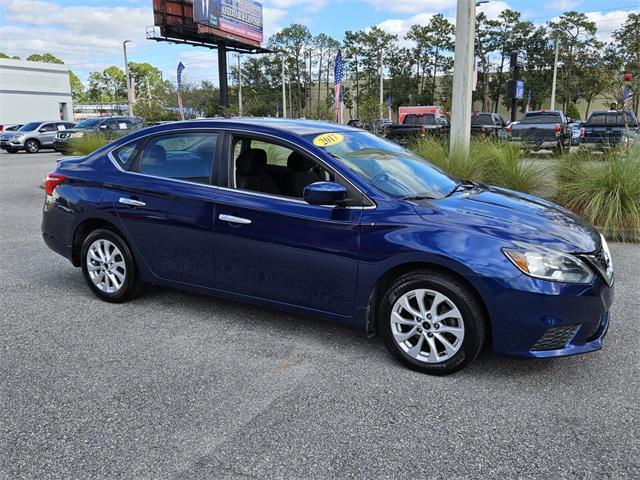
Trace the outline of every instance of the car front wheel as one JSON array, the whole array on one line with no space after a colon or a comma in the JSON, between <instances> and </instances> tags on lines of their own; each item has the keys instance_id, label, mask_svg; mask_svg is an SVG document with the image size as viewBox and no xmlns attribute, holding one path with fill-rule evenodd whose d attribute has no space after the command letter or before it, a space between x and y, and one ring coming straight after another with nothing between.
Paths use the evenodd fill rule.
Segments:
<instances>
[{"instance_id":1,"label":"car front wheel","mask_svg":"<svg viewBox=\"0 0 640 480\"><path fill-rule=\"evenodd\" d=\"M32 139L25 141L25 150L29 153L37 153L40 149L40 145L38 141L33 139Z\"/></svg>"},{"instance_id":2,"label":"car front wheel","mask_svg":"<svg viewBox=\"0 0 640 480\"><path fill-rule=\"evenodd\" d=\"M137 279L137 274L132 254L125 241L113 231L105 229L99 229L90 233L85 239L82 245L81 252L82 271L86 282L93 292L100 298L106 301L116 303L124 302L135 296L139 289L139 283Z\"/></svg>"},{"instance_id":3,"label":"car front wheel","mask_svg":"<svg viewBox=\"0 0 640 480\"><path fill-rule=\"evenodd\" d=\"M404 275L391 285L382 301L379 311L378 327L386 347L392 355L407 367L425 373L435 375L445 375L458 371L476 358L485 343L486 331L486 324L482 307L474 294L467 285L450 275L439 271L421 271Z\"/></svg>"}]
</instances>

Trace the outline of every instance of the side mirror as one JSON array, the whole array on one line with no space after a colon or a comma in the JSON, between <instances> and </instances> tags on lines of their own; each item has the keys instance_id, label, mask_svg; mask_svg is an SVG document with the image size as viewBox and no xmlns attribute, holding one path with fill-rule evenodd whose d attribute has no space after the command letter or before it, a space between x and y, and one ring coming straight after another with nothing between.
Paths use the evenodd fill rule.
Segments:
<instances>
[{"instance_id":1,"label":"side mirror","mask_svg":"<svg viewBox=\"0 0 640 480\"><path fill-rule=\"evenodd\" d=\"M304 188L303 197L304 201L311 205L321 205L334 206L338 205L346 199L347 195L347 189L343 186L334 182L316 182L308 185Z\"/></svg>"}]
</instances>

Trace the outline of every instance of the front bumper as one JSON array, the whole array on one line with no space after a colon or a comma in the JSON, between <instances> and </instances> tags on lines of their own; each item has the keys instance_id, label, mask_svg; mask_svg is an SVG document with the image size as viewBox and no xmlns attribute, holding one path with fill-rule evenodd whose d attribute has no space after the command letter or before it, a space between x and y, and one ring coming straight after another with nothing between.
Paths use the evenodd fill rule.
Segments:
<instances>
[{"instance_id":1,"label":"front bumper","mask_svg":"<svg viewBox=\"0 0 640 480\"><path fill-rule=\"evenodd\" d=\"M0 140L0 148L5 149L19 149L24 148L24 140L20 141L20 140L9 139L11 140Z\"/></svg>"},{"instance_id":2,"label":"front bumper","mask_svg":"<svg viewBox=\"0 0 640 480\"><path fill-rule=\"evenodd\" d=\"M491 279L475 277L476 283L485 301L491 321L493 348L496 353L523 357L542 358L575 355L600 350L610 322L609 311L614 299L614 287L609 285L598 276L591 285L565 284L534 279L524 275L511 279Z\"/></svg>"},{"instance_id":3,"label":"front bumper","mask_svg":"<svg viewBox=\"0 0 640 480\"><path fill-rule=\"evenodd\" d=\"M53 149L59 152L65 153L71 149L69 140L65 140L56 139L53 143Z\"/></svg>"}]
</instances>

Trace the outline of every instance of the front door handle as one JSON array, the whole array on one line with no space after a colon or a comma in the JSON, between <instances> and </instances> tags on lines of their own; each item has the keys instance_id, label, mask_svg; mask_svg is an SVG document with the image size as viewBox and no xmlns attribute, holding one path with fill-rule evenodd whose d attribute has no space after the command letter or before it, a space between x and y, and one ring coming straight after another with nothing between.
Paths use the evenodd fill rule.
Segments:
<instances>
[{"instance_id":1,"label":"front door handle","mask_svg":"<svg viewBox=\"0 0 640 480\"><path fill-rule=\"evenodd\" d=\"M244 225L248 225L252 223L252 221L251 220L231 215L222 214L218 216L220 220L223 221L236 224Z\"/></svg>"},{"instance_id":2,"label":"front door handle","mask_svg":"<svg viewBox=\"0 0 640 480\"><path fill-rule=\"evenodd\" d=\"M119 203L135 207L142 207L146 206L146 203L141 201L130 198L122 197L120 198L119 199Z\"/></svg>"}]
</instances>

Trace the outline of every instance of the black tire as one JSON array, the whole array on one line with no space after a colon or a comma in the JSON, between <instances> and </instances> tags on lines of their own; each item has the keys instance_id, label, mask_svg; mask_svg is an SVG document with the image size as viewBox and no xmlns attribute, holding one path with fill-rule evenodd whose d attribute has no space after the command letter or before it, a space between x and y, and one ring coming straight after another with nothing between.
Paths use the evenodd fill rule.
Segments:
<instances>
[{"instance_id":1,"label":"black tire","mask_svg":"<svg viewBox=\"0 0 640 480\"><path fill-rule=\"evenodd\" d=\"M138 279L138 274L133 256L127 244L119 235L112 231L107 229L97 229L88 234L82 244L80 257L82 270L85 281L96 296L105 301L115 303L122 303L135 297L140 291L141 285ZM87 256L90 246L98 240L107 240L117 247L121 254L125 264L125 268L124 279L119 289L112 293L105 292L96 286L90 277L87 259Z\"/></svg>"},{"instance_id":2,"label":"black tire","mask_svg":"<svg viewBox=\"0 0 640 480\"><path fill-rule=\"evenodd\" d=\"M33 154L37 153L40 149L40 144L38 140L32 139L30 139L25 142L25 150L27 153L31 153Z\"/></svg>"},{"instance_id":3,"label":"black tire","mask_svg":"<svg viewBox=\"0 0 640 480\"><path fill-rule=\"evenodd\" d=\"M384 296L378 309L378 327L384 343L390 354L408 368L431 375L447 375L460 370L476 358L485 344L487 333L487 322L482 306L473 291L465 284L451 275L438 271L423 270L404 275L392 283ZM464 323L464 337L458 351L452 356L439 363L427 363L414 358L404 351L396 341L393 334L390 320L393 306L402 295L416 289L428 289L442 294L449 298L459 310Z\"/></svg>"}]
</instances>

